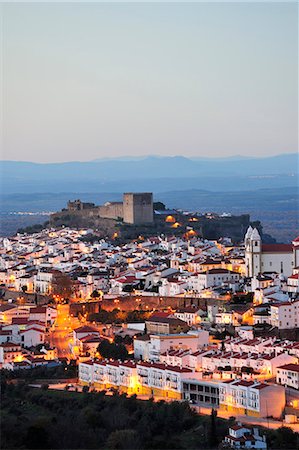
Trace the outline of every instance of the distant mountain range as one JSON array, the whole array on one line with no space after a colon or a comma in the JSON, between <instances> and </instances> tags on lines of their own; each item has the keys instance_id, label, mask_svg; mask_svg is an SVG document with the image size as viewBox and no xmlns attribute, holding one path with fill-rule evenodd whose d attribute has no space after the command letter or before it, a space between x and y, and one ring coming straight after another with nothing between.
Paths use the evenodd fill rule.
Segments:
<instances>
[{"instance_id":1,"label":"distant mountain range","mask_svg":"<svg viewBox=\"0 0 299 450\"><path fill-rule=\"evenodd\" d=\"M168 157L149 156L142 158L131 157L110 159L102 159L86 162L47 163L43 164L30 162L6 161L1 161L2 192L6 194L23 193L45 193L74 192L81 193L86 192L93 193L133 191L151 191L155 192L168 191L177 189L179 184L180 189L205 189L211 191L235 191L290 186L298 186L298 153L280 155L260 158L246 158L239 156L227 158L187 158L182 156Z\"/></svg>"},{"instance_id":2,"label":"distant mountain range","mask_svg":"<svg viewBox=\"0 0 299 450\"><path fill-rule=\"evenodd\" d=\"M228 158L197 158L152 156L140 157L106 158L88 162L73 162L50 164L42 164L27 162L3 161L1 165L1 200L0 235L12 234L20 227L44 221L44 216L22 216L10 214L17 211L39 212L44 211L57 211L64 207L69 199L80 198L84 201L90 201L99 205L109 200L114 201L120 200L124 191L150 191L154 193L154 199L163 201L168 207L203 212L210 211L236 214L249 213L252 219L261 220L265 227L265 231L281 242L288 242L298 235L298 155L294 153L262 158L253 158L237 156Z\"/></svg>"},{"instance_id":3,"label":"distant mountain range","mask_svg":"<svg viewBox=\"0 0 299 450\"><path fill-rule=\"evenodd\" d=\"M267 189L223 191L214 192L197 189L184 190L177 186L176 190L155 193L154 200L163 202L170 208L179 208L195 212L216 212L221 213L226 212L238 215L238 214L249 213L252 220L261 220L264 226L264 231L270 234L280 242L289 242L299 234L298 211L299 200L298 187L288 187ZM1 197L0 235L9 235L15 232L18 228L37 223L42 223L46 220L45 216L28 216L10 215L17 211L30 211L35 213L43 211L57 211L65 207L68 200L78 198L84 201L102 204L107 201L118 201L122 199L122 192L82 193L76 192L16 194L6 194Z\"/></svg>"}]
</instances>

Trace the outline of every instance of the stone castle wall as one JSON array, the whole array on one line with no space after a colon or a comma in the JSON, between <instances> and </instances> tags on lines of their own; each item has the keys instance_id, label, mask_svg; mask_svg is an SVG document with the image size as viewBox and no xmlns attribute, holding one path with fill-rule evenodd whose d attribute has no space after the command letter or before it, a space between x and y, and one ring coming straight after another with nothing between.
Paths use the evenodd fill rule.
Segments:
<instances>
[{"instance_id":1,"label":"stone castle wall","mask_svg":"<svg viewBox=\"0 0 299 450\"><path fill-rule=\"evenodd\" d=\"M123 212L124 222L130 224L144 224L153 222L153 197L152 193L125 193L123 196Z\"/></svg>"},{"instance_id":2,"label":"stone castle wall","mask_svg":"<svg viewBox=\"0 0 299 450\"><path fill-rule=\"evenodd\" d=\"M112 203L106 204L97 208L100 216L104 218L117 219L121 218L122 220L124 215L123 210L123 203L121 202L114 202Z\"/></svg>"}]
</instances>

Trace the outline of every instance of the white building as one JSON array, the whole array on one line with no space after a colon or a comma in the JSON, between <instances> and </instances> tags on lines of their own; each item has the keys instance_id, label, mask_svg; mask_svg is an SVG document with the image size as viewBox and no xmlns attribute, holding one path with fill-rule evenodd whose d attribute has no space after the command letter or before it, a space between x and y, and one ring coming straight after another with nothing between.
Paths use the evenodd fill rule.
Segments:
<instances>
[{"instance_id":1,"label":"white building","mask_svg":"<svg viewBox=\"0 0 299 450\"><path fill-rule=\"evenodd\" d=\"M11 342L6 342L0 345L0 364L4 364L9 363L16 361L21 361L22 359L22 350L20 344L18 344Z\"/></svg>"},{"instance_id":2,"label":"white building","mask_svg":"<svg viewBox=\"0 0 299 450\"><path fill-rule=\"evenodd\" d=\"M271 325L280 329L290 329L299 327L299 300L291 302L282 302L275 304L271 305L270 311L271 317Z\"/></svg>"},{"instance_id":3,"label":"white building","mask_svg":"<svg viewBox=\"0 0 299 450\"><path fill-rule=\"evenodd\" d=\"M246 276L251 277L257 276L261 273L267 272L269 273L274 272L279 274L282 273L286 276L291 276L294 267L296 267L296 261L299 261L299 239L294 241L293 244L263 244L258 229L249 227L245 236L245 256Z\"/></svg>"},{"instance_id":4,"label":"white building","mask_svg":"<svg viewBox=\"0 0 299 450\"><path fill-rule=\"evenodd\" d=\"M272 416L275 418L280 418L285 406L285 388L282 386L265 384L253 381L237 380L228 380L228 381L220 383L219 396L219 408L237 414L243 414L258 417L265 417Z\"/></svg>"},{"instance_id":5,"label":"white building","mask_svg":"<svg viewBox=\"0 0 299 450\"><path fill-rule=\"evenodd\" d=\"M135 337L133 342L134 346L134 359L141 360L149 360L149 348L150 336L148 335L141 335L143 336Z\"/></svg>"},{"instance_id":6,"label":"white building","mask_svg":"<svg viewBox=\"0 0 299 450\"><path fill-rule=\"evenodd\" d=\"M162 284L159 288L159 295L162 296L175 296L181 294L183 294L188 288L188 282L183 280L173 279L169 279L165 278L161 280Z\"/></svg>"},{"instance_id":7,"label":"white building","mask_svg":"<svg viewBox=\"0 0 299 450\"><path fill-rule=\"evenodd\" d=\"M291 275L287 280L287 288L289 293L291 294L295 294L299 293L299 274L298 273Z\"/></svg>"},{"instance_id":8,"label":"white building","mask_svg":"<svg viewBox=\"0 0 299 450\"><path fill-rule=\"evenodd\" d=\"M35 292L38 292L42 294L48 294L51 290L51 285L53 276L52 272L45 272L39 271L34 277L33 283Z\"/></svg>"},{"instance_id":9,"label":"white building","mask_svg":"<svg viewBox=\"0 0 299 450\"><path fill-rule=\"evenodd\" d=\"M32 307L30 308L29 319L31 321L38 321L46 323L44 324L48 324L52 325L55 321L57 317L57 310L54 308L47 306L41 306L39 307Z\"/></svg>"},{"instance_id":10,"label":"white building","mask_svg":"<svg viewBox=\"0 0 299 450\"><path fill-rule=\"evenodd\" d=\"M115 388L126 392L161 397L166 397L181 400L183 396L183 380L190 378L196 378L196 374L190 368L174 366L169 366L164 364L148 362L143 361L136 364L131 361L127 361L123 362L110 360L103 360L99 361L88 361L79 363L79 380L82 384L96 387L100 389Z\"/></svg>"},{"instance_id":11,"label":"white building","mask_svg":"<svg viewBox=\"0 0 299 450\"><path fill-rule=\"evenodd\" d=\"M257 428L250 429L240 424L237 424L229 428L229 434L225 438L223 442L224 446L227 445L231 448L238 449L256 449L267 450L266 435L261 436Z\"/></svg>"},{"instance_id":12,"label":"white building","mask_svg":"<svg viewBox=\"0 0 299 450\"><path fill-rule=\"evenodd\" d=\"M29 348L28 347L36 346L45 342L45 334L42 328L41 328L37 326L36 327L32 327L22 331L20 331L21 341L22 346Z\"/></svg>"},{"instance_id":13,"label":"white building","mask_svg":"<svg viewBox=\"0 0 299 450\"><path fill-rule=\"evenodd\" d=\"M286 364L277 368L276 381L279 384L298 390L299 388L299 364Z\"/></svg>"},{"instance_id":14,"label":"white building","mask_svg":"<svg viewBox=\"0 0 299 450\"><path fill-rule=\"evenodd\" d=\"M194 352L208 344L209 334L203 330L199 330L199 332L184 334L173 334L157 335L143 336L134 339L134 357L141 360L160 361L160 355L169 351L170 350L187 349Z\"/></svg>"},{"instance_id":15,"label":"white building","mask_svg":"<svg viewBox=\"0 0 299 450\"><path fill-rule=\"evenodd\" d=\"M224 285L234 285L238 283L240 279L240 274L226 269L211 269L210 271L204 272L198 274L198 285L200 290L203 290L207 288L214 287L218 287Z\"/></svg>"},{"instance_id":16,"label":"white building","mask_svg":"<svg viewBox=\"0 0 299 450\"><path fill-rule=\"evenodd\" d=\"M182 308L177 310L174 314L176 317L185 322L190 326L200 323L201 319L200 315L203 313L200 309L190 307L188 308Z\"/></svg>"}]
</instances>

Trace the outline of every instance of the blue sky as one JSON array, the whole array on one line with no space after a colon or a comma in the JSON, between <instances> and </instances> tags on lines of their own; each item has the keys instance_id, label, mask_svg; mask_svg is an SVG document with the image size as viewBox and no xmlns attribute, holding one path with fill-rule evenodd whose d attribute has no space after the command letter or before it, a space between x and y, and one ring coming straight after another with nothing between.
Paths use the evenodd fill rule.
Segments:
<instances>
[{"instance_id":1,"label":"blue sky","mask_svg":"<svg viewBox=\"0 0 299 450\"><path fill-rule=\"evenodd\" d=\"M41 161L89 160L94 158L152 154L196 156L265 155L297 151L298 59L297 37L298 18L297 3L45 3L8 3L1 6L3 28L2 131L2 159Z\"/></svg>"}]
</instances>

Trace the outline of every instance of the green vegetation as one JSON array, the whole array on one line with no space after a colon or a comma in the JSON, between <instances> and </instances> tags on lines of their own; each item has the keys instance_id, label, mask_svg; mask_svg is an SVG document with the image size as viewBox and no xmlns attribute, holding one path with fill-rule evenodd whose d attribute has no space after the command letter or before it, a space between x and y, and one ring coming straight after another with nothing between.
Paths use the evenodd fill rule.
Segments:
<instances>
[{"instance_id":1,"label":"green vegetation","mask_svg":"<svg viewBox=\"0 0 299 450\"><path fill-rule=\"evenodd\" d=\"M127 359L128 359L128 352L124 344L118 343L111 343L106 340L103 340L99 345L97 349L100 354L102 358L106 358L110 359L110 358L118 360L119 359L123 361Z\"/></svg>"},{"instance_id":2,"label":"green vegetation","mask_svg":"<svg viewBox=\"0 0 299 450\"><path fill-rule=\"evenodd\" d=\"M49 221L47 221L42 224L34 224L23 228L19 228L17 231L17 233L24 234L32 234L37 233L41 231L49 226Z\"/></svg>"},{"instance_id":3,"label":"green vegetation","mask_svg":"<svg viewBox=\"0 0 299 450\"><path fill-rule=\"evenodd\" d=\"M57 366L48 368L49 367L43 367L41 366L30 369L26 369L14 371L7 370L3 369L0 371L1 377L1 382L5 382L13 379L17 379L28 380L29 383L33 380L53 380L75 378L77 377L77 366L74 364L70 364L68 365L63 363Z\"/></svg>"},{"instance_id":4,"label":"green vegetation","mask_svg":"<svg viewBox=\"0 0 299 450\"><path fill-rule=\"evenodd\" d=\"M131 323L144 322L149 316L151 312L139 310L125 311L121 311L116 308L111 311L104 310L106 309L102 309L97 313L90 313L88 316L88 322L95 322L104 324L117 323Z\"/></svg>"},{"instance_id":5,"label":"green vegetation","mask_svg":"<svg viewBox=\"0 0 299 450\"><path fill-rule=\"evenodd\" d=\"M73 392L30 389L23 384L18 386L3 384L1 408L2 421L2 449L24 448L33 449L163 449L218 448L211 445L211 434L213 430L213 442L219 441L227 431L228 422L214 417L212 425L210 416L199 417L192 411L187 403L174 402L170 403L137 400L135 396L128 398L124 395L105 396L104 393L79 393Z\"/></svg>"},{"instance_id":6,"label":"green vegetation","mask_svg":"<svg viewBox=\"0 0 299 450\"><path fill-rule=\"evenodd\" d=\"M162 401L158 402L137 400L135 396L118 395L106 396L105 391L85 393L49 390L46 385L43 389L29 388L24 384L7 384L2 378L1 401L1 446L2 450L15 449L139 449L216 449L228 431L229 426L234 423L234 417L227 421L217 417L216 411L212 411L211 416L199 416L190 407L188 403L176 402L169 403ZM262 430L267 435L268 449L298 449L298 434L285 427L275 430Z\"/></svg>"},{"instance_id":7,"label":"green vegetation","mask_svg":"<svg viewBox=\"0 0 299 450\"><path fill-rule=\"evenodd\" d=\"M66 274L57 270L56 270L53 275L51 286L52 290L52 294L54 297L56 296L61 299L68 299L72 295L74 291L74 287L72 279Z\"/></svg>"},{"instance_id":8,"label":"green vegetation","mask_svg":"<svg viewBox=\"0 0 299 450\"><path fill-rule=\"evenodd\" d=\"M156 210L161 211L165 211L166 209L166 207L164 203L160 201L156 201L158 202L153 202L153 209Z\"/></svg>"}]
</instances>

